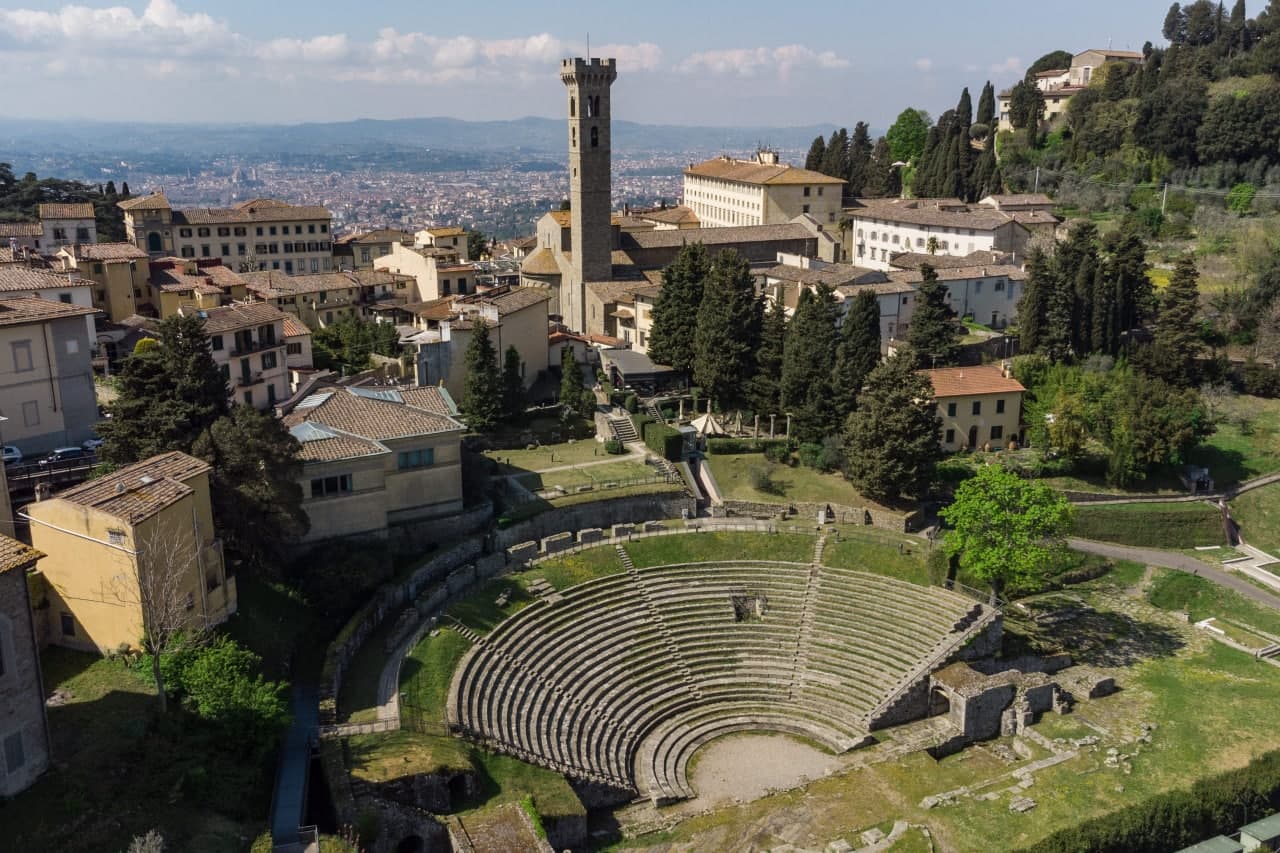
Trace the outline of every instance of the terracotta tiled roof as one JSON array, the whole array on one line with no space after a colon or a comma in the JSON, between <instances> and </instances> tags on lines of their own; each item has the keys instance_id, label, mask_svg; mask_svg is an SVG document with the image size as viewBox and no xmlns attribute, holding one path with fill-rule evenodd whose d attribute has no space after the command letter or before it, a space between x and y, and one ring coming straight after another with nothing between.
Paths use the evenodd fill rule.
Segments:
<instances>
[{"instance_id":1,"label":"terracotta tiled roof","mask_svg":"<svg viewBox=\"0 0 1280 853\"><path fill-rule=\"evenodd\" d=\"M276 271L247 272L244 276L247 287L265 298L277 298L322 292L355 290L361 283L352 278L348 273L334 272L297 275L286 275ZM388 283L394 280L390 274L383 272Z\"/></svg>"},{"instance_id":2,"label":"terracotta tiled roof","mask_svg":"<svg viewBox=\"0 0 1280 853\"><path fill-rule=\"evenodd\" d=\"M286 338L305 336L309 336L312 332L301 320L290 313L284 311L284 320L283 333Z\"/></svg>"},{"instance_id":3,"label":"terracotta tiled roof","mask_svg":"<svg viewBox=\"0 0 1280 853\"><path fill-rule=\"evenodd\" d=\"M438 386L427 386L412 388L398 390L406 404L431 412L452 417L457 414L456 405L445 389Z\"/></svg>"},{"instance_id":4,"label":"terracotta tiled roof","mask_svg":"<svg viewBox=\"0 0 1280 853\"><path fill-rule=\"evenodd\" d=\"M890 266L902 269L917 269L923 264L929 264L936 270L953 267L991 266L1008 263L1012 256L1006 253L979 250L964 256L942 255L933 255L915 252L903 252L890 256Z\"/></svg>"},{"instance_id":5,"label":"terracotta tiled roof","mask_svg":"<svg viewBox=\"0 0 1280 853\"><path fill-rule=\"evenodd\" d=\"M45 203L38 206L38 213L40 220L71 219L95 219L93 203Z\"/></svg>"},{"instance_id":6,"label":"terracotta tiled roof","mask_svg":"<svg viewBox=\"0 0 1280 853\"><path fill-rule=\"evenodd\" d=\"M452 303L456 297L450 296L426 302L418 303L410 303L403 306L404 310L422 319L431 320L444 320L449 318L453 313Z\"/></svg>"},{"instance_id":7,"label":"terracotta tiled roof","mask_svg":"<svg viewBox=\"0 0 1280 853\"><path fill-rule=\"evenodd\" d=\"M952 267L935 268L935 273L940 281L949 281L967 279L996 278L1001 277L1016 281L1023 281L1027 277L1021 268L1013 265L993 265L987 266ZM888 275L892 280L918 284L923 280L920 269L891 270Z\"/></svg>"},{"instance_id":8,"label":"terracotta tiled roof","mask_svg":"<svg viewBox=\"0 0 1280 853\"><path fill-rule=\"evenodd\" d=\"M687 176L694 176L757 185L844 184L843 180L814 171L781 164L764 164L753 161L737 160L725 157L718 157L690 167L683 172Z\"/></svg>"},{"instance_id":9,"label":"terracotta tiled roof","mask_svg":"<svg viewBox=\"0 0 1280 853\"><path fill-rule=\"evenodd\" d=\"M993 194L981 200L980 204L986 204L989 200L995 207L1016 206L1028 206L1032 205L1049 206L1053 204L1052 198L1043 193L1025 193L1021 194Z\"/></svg>"},{"instance_id":10,"label":"terracotta tiled roof","mask_svg":"<svg viewBox=\"0 0 1280 853\"><path fill-rule=\"evenodd\" d=\"M792 265L778 264L757 271L765 276L781 281L797 282L816 286L822 283L833 288L856 283L882 283L887 280L885 274L878 271L845 264L832 264L819 268L807 269Z\"/></svg>"},{"instance_id":11,"label":"terracotta tiled roof","mask_svg":"<svg viewBox=\"0 0 1280 853\"><path fill-rule=\"evenodd\" d=\"M150 271L150 284L164 292L181 292L191 290L198 290L204 293L224 293L232 287L244 284L244 279L238 274L223 265L198 266L195 273L187 273L185 264L169 268L152 264Z\"/></svg>"},{"instance_id":12,"label":"terracotta tiled roof","mask_svg":"<svg viewBox=\"0 0 1280 853\"><path fill-rule=\"evenodd\" d=\"M45 289L61 289L79 287L89 287L93 285L93 280L82 278L72 280L68 275L47 270L33 269L22 266L12 265L0 268L0 291L7 292L44 290Z\"/></svg>"},{"instance_id":13,"label":"terracotta tiled roof","mask_svg":"<svg viewBox=\"0 0 1280 853\"><path fill-rule=\"evenodd\" d=\"M194 477L210 470L209 465L201 460L178 451L173 451L122 468L98 478L55 494L53 498L91 507L135 524L155 514L193 492L187 482Z\"/></svg>"},{"instance_id":14,"label":"terracotta tiled roof","mask_svg":"<svg viewBox=\"0 0 1280 853\"><path fill-rule=\"evenodd\" d=\"M39 237L43 235L43 226L38 222L0 222L0 238L17 237Z\"/></svg>"},{"instance_id":15,"label":"terracotta tiled roof","mask_svg":"<svg viewBox=\"0 0 1280 853\"><path fill-rule=\"evenodd\" d=\"M1010 214L984 207L955 206L950 200L918 199L895 199L858 199L855 204L845 209L847 214L856 219L869 219L883 222L930 226L972 229L976 231L990 231L1014 221Z\"/></svg>"},{"instance_id":16,"label":"terracotta tiled roof","mask_svg":"<svg viewBox=\"0 0 1280 853\"><path fill-rule=\"evenodd\" d=\"M1104 49L1088 49L1076 55L1077 57L1087 53L1096 53L1108 58L1121 59L1134 59L1138 60L1143 59L1143 54L1135 51L1116 50L1109 48Z\"/></svg>"},{"instance_id":17,"label":"terracotta tiled roof","mask_svg":"<svg viewBox=\"0 0 1280 853\"><path fill-rule=\"evenodd\" d=\"M163 192L156 192L149 195L134 198L118 202L117 206L126 211L137 210L171 209L171 205Z\"/></svg>"},{"instance_id":18,"label":"terracotta tiled roof","mask_svg":"<svg viewBox=\"0 0 1280 853\"><path fill-rule=\"evenodd\" d=\"M626 232L621 235L622 249L639 248L645 249L674 247L701 242L709 248L729 244L791 240L807 240L813 237L805 226L797 223L786 223L770 225L658 230L642 232Z\"/></svg>"},{"instance_id":19,"label":"terracotta tiled roof","mask_svg":"<svg viewBox=\"0 0 1280 853\"><path fill-rule=\"evenodd\" d=\"M524 258L521 264L522 273L538 276L560 275L561 271L551 250L544 247L536 250Z\"/></svg>"},{"instance_id":20,"label":"terracotta tiled roof","mask_svg":"<svg viewBox=\"0 0 1280 853\"><path fill-rule=\"evenodd\" d=\"M0 574L11 570L26 568L45 555L22 542L7 536L0 535Z\"/></svg>"},{"instance_id":21,"label":"terracotta tiled roof","mask_svg":"<svg viewBox=\"0 0 1280 853\"><path fill-rule=\"evenodd\" d=\"M397 229L378 229L360 234L346 235L336 241L340 243L370 244L394 242L412 242L414 236L409 232Z\"/></svg>"},{"instance_id":22,"label":"terracotta tiled roof","mask_svg":"<svg viewBox=\"0 0 1280 853\"><path fill-rule=\"evenodd\" d=\"M205 320L205 330L207 334L220 334L246 328L250 328L283 321L285 313L276 306L261 302L240 303L208 309L202 313Z\"/></svg>"},{"instance_id":23,"label":"terracotta tiled roof","mask_svg":"<svg viewBox=\"0 0 1280 853\"><path fill-rule=\"evenodd\" d=\"M497 307L500 316L505 316L551 300L550 291L541 287L529 286L504 286L486 292L472 294L458 299L456 305L481 305L490 304Z\"/></svg>"},{"instance_id":24,"label":"terracotta tiled roof","mask_svg":"<svg viewBox=\"0 0 1280 853\"><path fill-rule=\"evenodd\" d=\"M604 303L615 303L621 301L630 302L635 292L651 286L647 280L639 279L637 280L623 280L603 282L591 282L586 284L586 288Z\"/></svg>"},{"instance_id":25,"label":"terracotta tiled roof","mask_svg":"<svg viewBox=\"0 0 1280 853\"><path fill-rule=\"evenodd\" d=\"M393 389L368 389L352 387L339 387L316 392L298 403L284 418L285 425L292 427L305 422L323 425L357 438L379 441L463 430L462 425L450 417L409 404Z\"/></svg>"},{"instance_id":26,"label":"terracotta tiled roof","mask_svg":"<svg viewBox=\"0 0 1280 853\"><path fill-rule=\"evenodd\" d=\"M148 258L148 253L131 243L123 242L114 243L76 244L61 250L69 253L77 260L105 262L116 262L132 260L139 260Z\"/></svg>"},{"instance_id":27,"label":"terracotta tiled roof","mask_svg":"<svg viewBox=\"0 0 1280 853\"><path fill-rule=\"evenodd\" d=\"M665 224L687 224L700 222L697 215L688 207L682 205L663 210L658 210L635 214L640 218Z\"/></svg>"},{"instance_id":28,"label":"terracotta tiled roof","mask_svg":"<svg viewBox=\"0 0 1280 853\"><path fill-rule=\"evenodd\" d=\"M443 226L424 229L427 233L431 234L435 237L442 237L461 236L465 234L465 230L457 226Z\"/></svg>"},{"instance_id":29,"label":"terracotta tiled roof","mask_svg":"<svg viewBox=\"0 0 1280 853\"><path fill-rule=\"evenodd\" d=\"M173 214L174 224L208 225L257 223L305 220L329 220L333 217L326 208L318 206L297 206L270 199L254 199L229 208L192 208L175 210Z\"/></svg>"},{"instance_id":30,"label":"terracotta tiled roof","mask_svg":"<svg viewBox=\"0 0 1280 853\"><path fill-rule=\"evenodd\" d=\"M389 453L390 450L379 442L349 435L321 424L304 421L299 421L290 428L290 433L302 444L297 457L304 462L325 462L359 458Z\"/></svg>"},{"instance_id":31,"label":"terracotta tiled roof","mask_svg":"<svg viewBox=\"0 0 1280 853\"><path fill-rule=\"evenodd\" d=\"M509 241L510 247L517 249L533 249L537 244L537 239L536 235L531 235L526 237L514 239Z\"/></svg>"},{"instance_id":32,"label":"terracotta tiled roof","mask_svg":"<svg viewBox=\"0 0 1280 853\"><path fill-rule=\"evenodd\" d=\"M1004 376L1001 366L995 364L966 367L944 368L920 371L931 381L936 398L959 397L1003 393L1024 392L1025 388L1015 379Z\"/></svg>"}]
</instances>

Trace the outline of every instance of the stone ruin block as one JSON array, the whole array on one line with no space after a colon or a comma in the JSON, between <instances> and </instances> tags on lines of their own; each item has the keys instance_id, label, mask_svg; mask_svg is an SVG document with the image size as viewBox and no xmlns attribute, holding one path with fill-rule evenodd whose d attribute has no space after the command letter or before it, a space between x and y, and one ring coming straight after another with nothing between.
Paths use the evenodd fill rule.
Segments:
<instances>
[{"instance_id":1,"label":"stone ruin block","mask_svg":"<svg viewBox=\"0 0 1280 853\"><path fill-rule=\"evenodd\" d=\"M628 524L614 524L611 529L611 534L612 538L623 538L631 536L634 530L634 525Z\"/></svg>"},{"instance_id":2,"label":"stone ruin block","mask_svg":"<svg viewBox=\"0 0 1280 853\"><path fill-rule=\"evenodd\" d=\"M574 544L574 538L572 532L565 532L546 537L541 540L542 544L542 551L546 554L550 554L565 550Z\"/></svg>"},{"instance_id":3,"label":"stone ruin block","mask_svg":"<svg viewBox=\"0 0 1280 853\"><path fill-rule=\"evenodd\" d=\"M507 549L507 558L510 563L517 564L521 564L529 562L537 556L539 549L539 543L536 541L527 541L512 546Z\"/></svg>"},{"instance_id":4,"label":"stone ruin block","mask_svg":"<svg viewBox=\"0 0 1280 853\"><path fill-rule=\"evenodd\" d=\"M1088 688L1087 696L1091 699L1098 698L1110 695L1116 692L1117 688L1114 678L1109 676L1099 676L1086 679L1082 685Z\"/></svg>"},{"instance_id":5,"label":"stone ruin block","mask_svg":"<svg viewBox=\"0 0 1280 853\"><path fill-rule=\"evenodd\" d=\"M577 540L579 544L586 544L600 542L604 537L602 528L588 528L579 530Z\"/></svg>"},{"instance_id":6,"label":"stone ruin block","mask_svg":"<svg viewBox=\"0 0 1280 853\"><path fill-rule=\"evenodd\" d=\"M647 521L643 523L643 532L653 532L663 530L665 526L661 521Z\"/></svg>"}]
</instances>

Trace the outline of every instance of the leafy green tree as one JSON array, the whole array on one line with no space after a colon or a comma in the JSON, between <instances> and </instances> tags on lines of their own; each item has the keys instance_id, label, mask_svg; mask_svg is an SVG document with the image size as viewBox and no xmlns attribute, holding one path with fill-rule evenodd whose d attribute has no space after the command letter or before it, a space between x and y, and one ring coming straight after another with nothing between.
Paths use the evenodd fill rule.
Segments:
<instances>
[{"instance_id":1,"label":"leafy green tree","mask_svg":"<svg viewBox=\"0 0 1280 853\"><path fill-rule=\"evenodd\" d=\"M747 380L754 370L754 356L759 335L758 320L754 282L748 262L731 249L717 255L707 276L702 299L696 318L693 373L695 381L716 404L725 407L743 400Z\"/></svg>"},{"instance_id":2,"label":"leafy green tree","mask_svg":"<svg viewBox=\"0 0 1280 853\"><path fill-rule=\"evenodd\" d=\"M1024 77L1027 81L1033 81L1036 75L1044 71L1069 69L1073 58L1072 52L1063 50L1057 50L1044 54L1029 66Z\"/></svg>"},{"instance_id":3,"label":"leafy green tree","mask_svg":"<svg viewBox=\"0 0 1280 853\"><path fill-rule=\"evenodd\" d=\"M1015 584L1023 589L1035 590L1042 584L1046 568L1066 551L1065 536L1071 523L1072 509L1066 499L1045 484L1023 479L1001 465L986 465L978 468L974 477L961 483L956 489L954 501L939 514L953 529L945 539L947 552L958 559L963 571L990 584L993 600L999 599L1007 587Z\"/></svg>"},{"instance_id":4,"label":"leafy green tree","mask_svg":"<svg viewBox=\"0 0 1280 853\"><path fill-rule=\"evenodd\" d=\"M463 398L459 408L469 428L476 432L490 432L497 427L503 415L502 398L503 388L495 351L486 321L477 317L474 322L471 337L466 350L465 359L466 373L464 383Z\"/></svg>"},{"instance_id":5,"label":"leafy green tree","mask_svg":"<svg viewBox=\"0 0 1280 853\"><path fill-rule=\"evenodd\" d=\"M1200 339L1198 273L1193 255L1185 254L1177 261L1173 274L1161 298L1158 318L1152 344L1151 371L1171 384L1181 387L1193 387L1199 384L1196 360L1203 348Z\"/></svg>"},{"instance_id":6,"label":"leafy green tree","mask_svg":"<svg viewBox=\"0 0 1280 853\"><path fill-rule=\"evenodd\" d=\"M832 399L834 393L832 368L837 356L838 333L837 328L838 310L830 288L820 284L815 291L805 288L801 291L794 314L788 327L781 377L782 401L784 407L792 417L792 436L801 442L816 443L839 428L838 412Z\"/></svg>"},{"instance_id":7,"label":"leafy green tree","mask_svg":"<svg viewBox=\"0 0 1280 853\"><path fill-rule=\"evenodd\" d=\"M885 361L870 373L856 409L847 420L844 431L846 475L864 495L879 500L895 500L901 497L920 498L926 494L934 478L936 466L942 455L940 440L941 423L929 381L914 368L915 356L907 351Z\"/></svg>"},{"instance_id":8,"label":"leafy green tree","mask_svg":"<svg viewBox=\"0 0 1280 853\"><path fill-rule=\"evenodd\" d=\"M764 313L761 324L760 342L756 355L756 369L749 382L749 401L759 415L782 412L781 395L781 386L787 324L784 302L780 298L772 301L768 310Z\"/></svg>"},{"instance_id":9,"label":"leafy green tree","mask_svg":"<svg viewBox=\"0 0 1280 853\"><path fill-rule=\"evenodd\" d=\"M229 414L219 419L193 444L192 453L211 464L210 495L213 512L227 549L249 565L266 573L274 573L287 561L291 546L309 530L310 522L302 507L303 491L299 483L304 469L299 456L301 446L280 421L270 413L247 406L233 406Z\"/></svg>"},{"instance_id":10,"label":"leafy green tree","mask_svg":"<svg viewBox=\"0 0 1280 853\"><path fill-rule=\"evenodd\" d=\"M262 662L259 656L228 638L220 637L209 645L174 656L168 664L170 685L182 696L184 703L199 716L234 734L237 744L251 753L263 753L270 749L290 719L285 684L264 680L261 672Z\"/></svg>"},{"instance_id":11,"label":"leafy green tree","mask_svg":"<svg viewBox=\"0 0 1280 853\"><path fill-rule=\"evenodd\" d=\"M957 356L963 332L947 302L947 290L938 279L934 267L924 263L921 267L922 281L916 294L915 305L908 331L908 341L919 366L923 368L941 367L953 364Z\"/></svg>"},{"instance_id":12,"label":"leafy green tree","mask_svg":"<svg viewBox=\"0 0 1280 853\"><path fill-rule=\"evenodd\" d=\"M1195 388L1178 388L1158 378L1132 372L1116 385L1110 401L1115 411L1112 439L1113 449L1116 429L1126 433L1134 461L1145 474L1164 466L1184 464L1190 452L1212 434L1215 428L1208 408Z\"/></svg>"},{"instance_id":13,"label":"leafy green tree","mask_svg":"<svg viewBox=\"0 0 1280 853\"><path fill-rule=\"evenodd\" d=\"M467 257L473 261L477 261L482 259L489 254L489 239L482 231L478 229L467 231Z\"/></svg>"},{"instance_id":14,"label":"leafy green tree","mask_svg":"<svg viewBox=\"0 0 1280 853\"><path fill-rule=\"evenodd\" d=\"M842 423L853 410L858 397L869 373L880 363L881 334L879 302L871 290L862 290L854 297L845 315L841 326L834 369L832 403Z\"/></svg>"},{"instance_id":15,"label":"leafy green tree","mask_svg":"<svg viewBox=\"0 0 1280 853\"><path fill-rule=\"evenodd\" d=\"M683 246L673 261L663 272L663 285L654 304L648 354L653 361L685 372L692 371L694 359L694 340L698 312L702 302L704 285L711 266L707 251L701 243Z\"/></svg>"},{"instance_id":16,"label":"leafy green tree","mask_svg":"<svg viewBox=\"0 0 1280 853\"><path fill-rule=\"evenodd\" d=\"M504 419L510 421L516 419L524 412L526 405L526 399L523 375L523 362L517 349L513 344L506 349L502 374L502 406Z\"/></svg>"},{"instance_id":17,"label":"leafy green tree","mask_svg":"<svg viewBox=\"0 0 1280 853\"><path fill-rule=\"evenodd\" d=\"M895 161L887 140L882 136L875 144L867 169L865 181L862 190L865 196L875 198L895 196L899 193L901 186L901 176L898 168L893 165Z\"/></svg>"},{"instance_id":18,"label":"leafy green tree","mask_svg":"<svg viewBox=\"0 0 1280 853\"><path fill-rule=\"evenodd\" d=\"M1172 44L1179 44L1186 41L1186 22L1180 4L1175 2L1170 7L1166 15L1162 29L1162 33L1165 39Z\"/></svg>"},{"instance_id":19,"label":"leafy green tree","mask_svg":"<svg viewBox=\"0 0 1280 853\"><path fill-rule=\"evenodd\" d=\"M1226 197L1227 208L1238 215L1243 216L1251 212L1257 189L1255 185L1247 182L1242 182L1233 185Z\"/></svg>"},{"instance_id":20,"label":"leafy green tree","mask_svg":"<svg viewBox=\"0 0 1280 853\"><path fill-rule=\"evenodd\" d=\"M1024 80L1014 85L1010 93L1009 121L1014 128L1027 131L1028 140L1033 146L1038 144L1039 128L1045 112L1045 105L1043 94L1037 86Z\"/></svg>"},{"instance_id":21,"label":"leafy green tree","mask_svg":"<svg viewBox=\"0 0 1280 853\"><path fill-rule=\"evenodd\" d=\"M1188 129L1208 125L1232 142L1221 143L1222 150L1230 150L1234 144L1234 134L1224 126L1231 117L1229 110L1213 118L1205 114L1208 108L1207 83L1194 78L1178 77L1162 81L1158 87L1142 97L1135 116L1124 118L1123 123L1132 129L1133 138L1140 144L1180 165L1194 164L1197 159L1197 137ZM1090 153L1100 156L1118 148L1117 141L1123 139L1123 132L1119 132L1103 145L1097 144L1090 146ZM1206 147L1220 146L1219 142L1211 138L1208 132L1201 130L1200 138ZM1217 152L1204 151L1201 156L1210 155Z\"/></svg>"},{"instance_id":22,"label":"leafy green tree","mask_svg":"<svg viewBox=\"0 0 1280 853\"><path fill-rule=\"evenodd\" d=\"M923 153L931 124L927 111L914 108L907 108L900 113L885 135L892 161L911 163Z\"/></svg>"}]
</instances>

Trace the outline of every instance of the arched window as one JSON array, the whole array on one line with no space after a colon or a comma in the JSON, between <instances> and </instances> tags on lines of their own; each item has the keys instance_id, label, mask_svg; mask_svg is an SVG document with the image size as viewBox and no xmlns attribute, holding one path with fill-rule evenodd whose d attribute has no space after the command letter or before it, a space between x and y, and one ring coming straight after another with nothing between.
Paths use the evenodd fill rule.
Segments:
<instances>
[{"instance_id":1,"label":"arched window","mask_svg":"<svg viewBox=\"0 0 1280 853\"><path fill-rule=\"evenodd\" d=\"M594 108L594 98L591 96L587 96L585 101L586 113L587 118L595 117Z\"/></svg>"},{"instance_id":2,"label":"arched window","mask_svg":"<svg viewBox=\"0 0 1280 853\"><path fill-rule=\"evenodd\" d=\"M571 129L571 147L576 147L577 143L576 134L576 127Z\"/></svg>"},{"instance_id":3,"label":"arched window","mask_svg":"<svg viewBox=\"0 0 1280 853\"><path fill-rule=\"evenodd\" d=\"M590 141L591 147L595 148L598 147L598 127L592 126L590 133Z\"/></svg>"},{"instance_id":4,"label":"arched window","mask_svg":"<svg viewBox=\"0 0 1280 853\"><path fill-rule=\"evenodd\" d=\"M148 236L148 252L159 252L163 251L162 240L160 234L156 232L151 232Z\"/></svg>"},{"instance_id":5,"label":"arched window","mask_svg":"<svg viewBox=\"0 0 1280 853\"><path fill-rule=\"evenodd\" d=\"M591 96L592 107L591 112L594 117L600 117L600 95Z\"/></svg>"}]
</instances>

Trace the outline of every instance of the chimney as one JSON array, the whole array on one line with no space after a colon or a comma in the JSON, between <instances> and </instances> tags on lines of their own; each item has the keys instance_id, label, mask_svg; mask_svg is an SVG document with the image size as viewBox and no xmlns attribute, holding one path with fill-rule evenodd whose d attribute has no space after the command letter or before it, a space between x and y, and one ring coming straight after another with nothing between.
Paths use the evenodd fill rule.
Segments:
<instances>
[{"instance_id":1,"label":"chimney","mask_svg":"<svg viewBox=\"0 0 1280 853\"><path fill-rule=\"evenodd\" d=\"M47 482L36 483L34 493L35 501L38 502L48 499L52 493L52 484Z\"/></svg>"}]
</instances>

